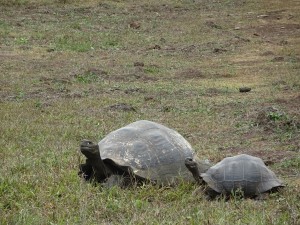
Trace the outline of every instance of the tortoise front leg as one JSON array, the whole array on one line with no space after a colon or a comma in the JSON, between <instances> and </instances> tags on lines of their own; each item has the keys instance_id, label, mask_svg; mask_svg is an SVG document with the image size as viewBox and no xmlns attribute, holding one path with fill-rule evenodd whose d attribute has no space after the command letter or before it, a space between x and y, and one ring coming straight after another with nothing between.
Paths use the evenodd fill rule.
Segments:
<instances>
[{"instance_id":1,"label":"tortoise front leg","mask_svg":"<svg viewBox=\"0 0 300 225\"><path fill-rule=\"evenodd\" d=\"M79 166L79 170L78 174L79 176L84 178L87 182L88 181L93 179L93 174L94 174L92 166L87 163L83 164L80 164Z\"/></svg>"},{"instance_id":2,"label":"tortoise front leg","mask_svg":"<svg viewBox=\"0 0 300 225\"><path fill-rule=\"evenodd\" d=\"M187 168L192 174L194 178L197 183L197 184L201 185L205 183L204 182L201 176L200 177L200 173L198 168L198 164L191 158L186 158L185 161L185 165Z\"/></svg>"}]
</instances>

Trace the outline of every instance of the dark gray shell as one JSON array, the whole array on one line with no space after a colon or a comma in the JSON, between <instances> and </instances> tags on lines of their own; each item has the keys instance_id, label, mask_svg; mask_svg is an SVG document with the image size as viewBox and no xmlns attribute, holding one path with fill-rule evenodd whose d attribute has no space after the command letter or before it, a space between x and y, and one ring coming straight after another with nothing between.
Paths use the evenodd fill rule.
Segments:
<instances>
[{"instance_id":1,"label":"dark gray shell","mask_svg":"<svg viewBox=\"0 0 300 225\"><path fill-rule=\"evenodd\" d=\"M200 161L195 155L195 153L190 144L177 132L160 124L144 120L141 120L128 125L110 133L103 139L99 143L100 154L103 161L108 162L111 160L118 165L130 167L135 174L144 178L156 181L162 184L168 184L173 183L175 179L180 179L192 181L194 180L191 174L187 169L184 163L186 157L190 157L197 161L200 165L200 169L204 172L209 168L209 164L203 161Z\"/></svg>"},{"instance_id":2,"label":"dark gray shell","mask_svg":"<svg viewBox=\"0 0 300 225\"><path fill-rule=\"evenodd\" d=\"M259 158L244 154L232 157L228 157L224 159L220 162L210 168L204 173L201 174L201 176L208 185L212 189L219 193L231 193L231 191L235 191L239 188L243 191L245 196L254 196L267 191L275 187L283 186L282 182L281 182L271 170L267 168L263 161Z\"/></svg>"}]
</instances>

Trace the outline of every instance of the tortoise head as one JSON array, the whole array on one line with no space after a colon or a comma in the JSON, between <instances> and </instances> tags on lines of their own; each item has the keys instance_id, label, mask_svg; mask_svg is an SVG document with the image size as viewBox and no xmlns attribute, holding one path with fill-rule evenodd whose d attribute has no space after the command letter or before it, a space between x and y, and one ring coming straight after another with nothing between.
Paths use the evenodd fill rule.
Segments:
<instances>
[{"instance_id":1,"label":"tortoise head","mask_svg":"<svg viewBox=\"0 0 300 225\"><path fill-rule=\"evenodd\" d=\"M203 184L203 179L201 178L199 169L200 165L193 159L188 157L188 158L185 159L185 165L187 168L192 174L195 180L198 184Z\"/></svg>"},{"instance_id":2,"label":"tortoise head","mask_svg":"<svg viewBox=\"0 0 300 225\"><path fill-rule=\"evenodd\" d=\"M80 151L89 159L96 159L100 158L100 155L99 148L98 144L95 144L91 141L85 139L85 140L82 141L80 145Z\"/></svg>"}]
</instances>

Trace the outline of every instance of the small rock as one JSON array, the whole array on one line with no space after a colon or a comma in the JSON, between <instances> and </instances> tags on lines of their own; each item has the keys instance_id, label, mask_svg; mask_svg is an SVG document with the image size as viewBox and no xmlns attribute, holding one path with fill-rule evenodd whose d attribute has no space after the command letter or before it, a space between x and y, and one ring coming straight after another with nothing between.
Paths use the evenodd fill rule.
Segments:
<instances>
[{"instance_id":1,"label":"small rock","mask_svg":"<svg viewBox=\"0 0 300 225\"><path fill-rule=\"evenodd\" d=\"M152 96L145 96L144 99L146 101L150 101L156 99Z\"/></svg>"},{"instance_id":2,"label":"small rock","mask_svg":"<svg viewBox=\"0 0 300 225\"><path fill-rule=\"evenodd\" d=\"M275 57L270 61L275 62L279 62L284 61L284 57L280 56L276 57Z\"/></svg>"},{"instance_id":3,"label":"small rock","mask_svg":"<svg viewBox=\"0 0 300 225\"><path fill-rule=\"evenodd\" d=\"M264 160L264 163L268 166L273 165L275 162L270 159L266 159L268 160Z\"/></svg>"},{"instance_id":4,"label":"small rock","mask_svg":"<svg viewBox=\"0 0 300 225\"><path fill-rule=\"evenodd\" d=\"M288 43L288 41L284 40L282 40L278 43L281 45L287 45Z\"/></svg>"},{"instance_id":5,"label":"small rock","mask_svg":"<svg viewBox=\"0 0 300 225\"><path fill-rule=\"evenodd\" d=\"M48 47L47 52L54 52L56 50L53 48L49 48Z\"/></svg>"},{"instance_id":6,"label":"small rock","mask_svg":"<svg viewBox=\"0 0 300 225\"><path fill-rule=\"evenodd\" d=\"M161 46L156 44L157 45L155 45L149 49L155 49L160 50L161 48Z\"/></svg>"},{"instance_id":7,"label":"small rock","mask_svg":"<svg viewBox=\"0 0 300 225\"><path fill-rule=\"evenodd\" d=\"M130 28L137 29L139 29L141 25L139 22L135 21L133 22L132 22L129 24Z\"/></svg>"},{"instance_id":8,"label":"small rock","mask_svg":"<svg viewBox=\"0 0 300 225\"><path fill-rule=\"evenodd\" d=\"M213 51L215 53L220 53L227 52L227 50L225 49L218 48L214 48Z\"/></svg>"},{"instance_id":9,"label":"small rock","mask_svg":"<svg viewBox=\"0 0 300 225\"><path fill-rule=\"evenodd\" d=\"M112 110L128 111L134 111L135 113L136 109L134 107L125 103L120 103L113 105L109 106L109 109Z\"/></svg>"},{"instance_id":10,"label":"small rock","mask_svg":"<svg viewBox=\"0 0 300 225\"><path fill-rule=\"evenodd\" d=\"M251 88L249 87L240 87L239 90L239 92L250 92L251 90Z\"/></svg>"},{"instance_id":11,"label":"small rock","mask_svg":"<svg viewBox=\"0 0 300 225\"><path fill-rule=\"evenodd\" d=\"M160 42L165 43L166 43L166 39L164 38L160 38Z\"/></svg>"},{"instance_id":12,"label":"small rock","mask_svg":"<svg viewBox=\"0 0 300 225\"><path fill-rule=\"evenodd\" d=\"M141 92L141 89L139 88L131 88L124 91L125 94L129 94L137 92Z\"/></svg>"},{"instance_id":13,"label":"small rock","mask_svg":"<svg viewBox=\"0 0 300 225\"><path fill-rule=\"evenodd\" d=\"M270 16L268 15L262 14L264 15L258 15L257 18L265 18Z\"/></svg>"},{"instance_id":14,"label":"small rock","mask_svg":"<svg viewBox=\"0 0 300 225\"><path fill-rule=\"evenodd\" d=\"M134 66L137 67L144 67L145 66L143 62L134 62Z\"/></svg>"},{"instance_id":15,"label":"small rock","mask_svg":"<svg viewBox=\"0 0 300 225\"><path fill-rule=\"evenodd\" d=\"M206 21L205 24L206 25L209 27L218 29L222 29L222 27L221 26L216 24L212 21Z\"/></svg>"},{"instance_id":16,"label":"small rock","mask_svg":"<svg viewBox=\"0 0 300 225\"><path fill-rule=\"evenodd\" d=\"M287 19L289 20L293 18L295 17L293 16L295 15L289 14Z\"/></svg>"}]
</instances>

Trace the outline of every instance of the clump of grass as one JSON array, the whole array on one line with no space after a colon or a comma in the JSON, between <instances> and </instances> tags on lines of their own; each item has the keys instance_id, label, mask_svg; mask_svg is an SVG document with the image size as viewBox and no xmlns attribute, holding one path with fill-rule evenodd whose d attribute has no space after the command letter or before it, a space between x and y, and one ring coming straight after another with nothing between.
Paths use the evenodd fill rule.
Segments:
<instances>
[{"instance_id":1,"label":"clump of grass","mask_svg":"<svg viewBox=\"0 0 300 225\"><path fill-rule=\"evenodd\" d=\"M89 73L85 73L81 75L76 75L76 80L79 82L85 83L89 83L98 81L99 77L97 76L98 75L92 72L87 72Z\"/></svg>"},{"instance_id":2,"label":"clump of grass","mask_svg":"<svg viewBox=\"0 0 300 225\"><path fill-rule=\"evenodd\" d=\"M57 50L68 50L78 52L85 52L89 51L93 49L93 47L92 43L87 36L83 35L78 36L78 37L67 35L61 35L56 38L55 45Z\"/></svg>"},{"instance_id":3,"label":"clump of grass","mask_svg":"<svg viewBox=\"0 0 300 225\"><path fill-rule=\"evenodd\" d=\"M281 164L282 167L287 168L292 168L299 169L300 167L300 157L296 157L288 160L284 160Z\"/></svg>"},{"instance_id":4,"label":"clump of grass","mask_svg":"<svg viewBox=\"0 0 300 225\"><path fill-rule=\"evenodd\" d=\"M104 39L101 43L101 49L118 49L120 45L118 41L119 40L107 38L106 40Z\"/></svg>"},{"instance_id":5,"label":"clump of grass","mask_svg":"<svg viewBox=\"0 0 300 225\"><path fill-rule=\"evenodd\" d=\"M77 74L73 77L75 78L77 82L82 83L86 83L86 84L95 82L99 82L103 80L108 76L106 71L98 70L97 70L90 69L82 73L78 74Z\"/></svg>"},{"instance_id":6,"label":"clump of grass","mask_svg":"<svg viewBox=\"0 0 300 225\"><path fill-rule=\"evenodd\" d=\"M23 45L28 44L29 40L27 37L20 37L15 39L15 43L19 45Z\"/></svg>"},{"instance_id":7,"label":"clump of grass","mask_svg":"<svg viewBox=\"0 0 300 225\"><path fill-rule=\"evenodd\" d=\"M0 5L7 6L18 6L25 5L30 1L28 0L8 0L10 1L6 0L0 0Z\"/></svg>"},{"instance_id":8,"label":"clump of grass","mask_svg":"<svg viewBox=\"0 0 300 225\"><path fill-rule=\"evenodd\" d=\"M6 37L9 33L10 28L9 24L8 24L4 21L0 21L0 37L2 38L6 38Z\"/></svg>"},{"instance_id":9,"label":"clump of grass","mask_svg":"<svg viewBox=\"0 0 300 225\"><path fill-rule=\"evenodd\" d=\"M144 68L145 73L152 74L158 74L160 71L159 67L155 65L150 65Z\"/></svg>"}]
</instances>

